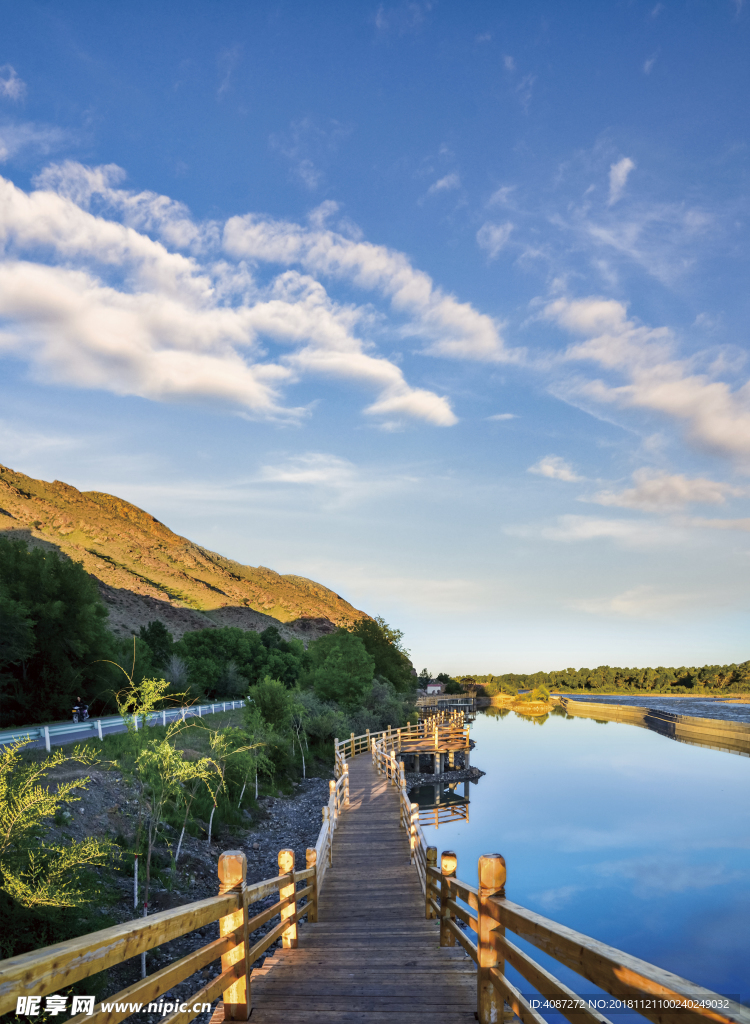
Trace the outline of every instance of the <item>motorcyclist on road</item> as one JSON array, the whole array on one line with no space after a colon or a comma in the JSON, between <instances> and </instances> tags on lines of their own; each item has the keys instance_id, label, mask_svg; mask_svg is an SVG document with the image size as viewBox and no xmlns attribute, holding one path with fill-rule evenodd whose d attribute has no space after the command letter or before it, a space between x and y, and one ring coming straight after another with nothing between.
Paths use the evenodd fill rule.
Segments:
<instances>
[{"instance_id":1,"label":"motorcyclist on road","mask_svg":"<svg viewBox=\"0 0 750 1024\"><path fill-rule=\"evenodd\" d=\"M88 717L88 705L83 702L80 696L77 696L75 705L73 709L73 722L85 721Z\"/></svg>"}]
</instances>

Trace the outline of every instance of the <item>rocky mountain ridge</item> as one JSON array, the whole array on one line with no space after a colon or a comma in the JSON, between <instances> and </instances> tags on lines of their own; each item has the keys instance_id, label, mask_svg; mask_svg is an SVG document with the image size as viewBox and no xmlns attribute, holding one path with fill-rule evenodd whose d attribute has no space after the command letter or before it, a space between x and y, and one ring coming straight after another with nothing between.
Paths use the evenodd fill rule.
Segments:
<instances>
[{"instance_id":1,"label":"rocky mountain ridge","mask_svg":"<svg viewBox=\"0 0 750 1024\"><path fill-rule=\"evenodd\" d=\"M93 491L82 492L63 482L38 480L0 465L0 530L34 545L52 546L79 563L99 582L100 590L110 612L110 629L123 636L156 618L163 622L177 639L188 630L232 625L257 630L282 623L281 632L311 639L338 626L345 626L367 616L328 588L302 576L280 574L263 566L246 566L207 549L175 533L149 513L114 495Z\"/></svg>"}]
</instances>

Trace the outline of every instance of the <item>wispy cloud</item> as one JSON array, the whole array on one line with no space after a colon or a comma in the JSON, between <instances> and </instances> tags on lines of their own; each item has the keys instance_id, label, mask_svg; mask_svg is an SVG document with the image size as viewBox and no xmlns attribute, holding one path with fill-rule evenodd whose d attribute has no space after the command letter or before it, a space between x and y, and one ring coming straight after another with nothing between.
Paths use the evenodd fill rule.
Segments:
<instances>
[{"instance_id":1,"label":"wispy cloud","mask_svg":"<svg viewBox=\"0 0 750 1024\"><path fill-rule=\"evenodd\" d=\"M434 195L442 192L451 191L460 188L461 183L459 173L452 172L438 180L429 187L427 191L428 196Z\"/></svg>"},{"instance_id":2,"label":"wispy cloud","mask_svg":"<svg viewBox=\"0 0 750 1024\"><path fill-rule=\"evenodd\" d=\"M656 62L656 56L652 56L645 60L643 67L643 73L649 76Z\"/></svg>"},{"instance_id":3,"label":"wispy cloud","mask_svg":"<svg viewBox=\"0 0 750 1024\"><path fill-rule=\"evenodd\" d=\"M700 602L702 595L696 592L690 593L684 591L674 592L664 592L651 585L639 585L610 598L600 597L574 600L569 603L571 607L596 615L611 616L627 618L642 618L667 617L683 608Z\"/></svg>"},{"instance_id":4,"label":"wispy cloud","mask_svg":"<svg viewBox=\"0 0 750 1024\"><path fill-rule=\"evenodd\" d=\"M742 490L725 483L701 477L691 478L681 474L672 474L641 469L633 473L634 487L619 491L604 490L597 493L592 500L601 505L616 506L667 512L684 507L688 504L724 504L728 495L742 494Z\"/></svg>"},{"instance_id":5,"label":"wispy cloud","mask_svg":"<svg viewBox=\"0 0 750 1024\"><path fill-rule=\"evenodd\" d=\"M417 31L423 26L433 6L433 0L404 0L404 2L392 6L380 5L377 10L374 19L377 30L382 33L393 33L401 35Z\"/></svg>"},{"instance_id":6,"label":"wispy cloud","mask_svg":"<svg viewBox=\"0 0 750 1024\"><path fill-rule=\"evenodd\" d=\"M270 146L289 160L292 177L312 193L320 187L325 178L325 172L321 164L326 163L337 149L340 142L351 133L351 128L332 120L327 126L322 127L309 117L292 122L288 131L273 134L270 139Z\"/></svg>"},{"instance_id":7,"label":"wispy cloud","mask_svg":"<svg viewBox=\"0 0 750 1024\"><path fill-rule=\"evenodd\" d=\"M509 413L500 413L498 414L491 415L485 418L491 421L506 421L511 420L517 418L517 414Z\"/></svg>"},{"instance_id":8,"label":"wispy cloud","mask_svg":"<svg viewBox=\"0 0 750 1024\"><path fill-rule=\"evenodd\" d=\"M16 102L22 100L26 93L27 89L26 85L18 75L14 67L8 64L0 66L0 97Z\"/></svg>"},{"instance_id":9,"label":"wispy cloud","mask_svg":"<svg viewBox=\"0 0 750 1024\"><path fill-rule=\"evenodd\" d=\"M634 170L636 166L633 160L627 157L623 157L618 162L614 163L610 166L609 179L609 198L608 203L610 206L617 202L622 196L629 175Z\"/></svg>"},{"instance_id":10,"label":"wispy cloud","mask_svg":"<svg viewBox=\"0 0 750 1024\"><path fill-rule=\"evenodd\" d=\"M236 45L220 52L217 63L219 72L220 80L217 90L217 98L220 98L230 90L232 76L239 62L242 47L237 43Z\"/></svg>"},{"instance_id":11,"label":"wispy cloud","mask_svg":"<svg viewBox=\"0 0 750 1024\"><path fill-rule=\"evenodd\" d=\"M513 230L513 224L509 222L500 225L487 222L479 228L476 236L478 245L488 253L489 259L495 259L508 241Z\"/></svg>"},{"instance_id":12,"label":"wispy cloud","mask_svg":"<svg viewBox=\"0 0 750 1024\"><path fill-rule=\"evenodd\" d=\"M583 299L559 298L546 307L545 315L567 330L586 339L569 347L565 359L597 363L603 370L623 375L627 382L616 387L597 379L580 385L577 390L595 402L616 404L624 407L648 409L685 424L688 438L699 447L740 460L741 464L750 464L750 380L734 389L724 382L712 379L708 373L694 373L694 362L675 357L675 337L669 328L650 328L628 318L626 307L618 301L595 297Z\"/></svg>"},{"instance_id":13,"label":"wispy cloud","mask_svg":"<svg viewBox=\"0 0 750 1024\"><path fill-rule=\"evenodd\" d=\"M553 455L549 455L542 458L528 469L529 473L540 475L548 478L568 482L576 482L582 479L565 460L561 457Z\"/></svg>"},{"instance_id":14,"label":"wispy cloud","mask_svg":"<svg viewBox=\"0 0 750 1024\"><path fill-rule=\"evenodd\" d=\"M29 151L42 156L46 156L61 148L72 141L71 133L55 127L27 122L25 123L10 123L0 124L0 163L10 160L23 152Z\"/></svg>"},{"instance_id":15,"label":"wispy cloud","mask_svg":"<svg viewBox=\"0 0 750 1024\"><path fill-rule=\"evenodd\" d=\"M520 531L525 531L527 536L538 535L549 540L566 543L575 543L604 540L610 540L625 548L646 549L666 545L681 545L687 543L691 532L686 528L680 528L673 524L637 519L609 519L589 516L565 515L559 517L557 526L542 527L539 531L529 527L509 527L508 531L513 535L520 535Z\"/></svg>"}]
</instances>

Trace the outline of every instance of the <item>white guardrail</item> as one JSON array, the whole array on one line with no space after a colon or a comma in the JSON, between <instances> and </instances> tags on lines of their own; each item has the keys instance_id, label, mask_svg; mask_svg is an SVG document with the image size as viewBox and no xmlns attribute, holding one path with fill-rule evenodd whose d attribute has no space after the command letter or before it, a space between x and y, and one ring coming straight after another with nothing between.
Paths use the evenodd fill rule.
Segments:
<instances>
[{"instance_id":1,"label":"white guardrail","mask_svg":"<svg viewBox=\"0 0 750 1024\"><path fill-rule=\"evenodd\" d=\"M122 716L115 715L90 720L80 723L66 722L49 725L30 726L19 729L0 731L0 746L23 740L34 741L43 741L48 752L55 737L65 736L64 742L69 742L71 738L87 739L95 736L102 740L105 732L121 732L125 730L125 721ZM132 719L136 730L146 724L165 725L170 721L231 710L244 707L245 701L227 701L208 704L186 706L156 712L146 717L138 715Z\"/></svg>"}]
</instances>

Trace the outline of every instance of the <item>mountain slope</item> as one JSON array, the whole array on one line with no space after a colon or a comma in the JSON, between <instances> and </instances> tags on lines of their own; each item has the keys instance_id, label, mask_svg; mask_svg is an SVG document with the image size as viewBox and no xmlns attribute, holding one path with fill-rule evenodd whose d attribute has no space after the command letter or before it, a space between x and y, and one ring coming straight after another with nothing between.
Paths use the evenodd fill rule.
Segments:
<instances>
[{"instance_id":1,"label":"mountain slope","mask_svg":"<svg viewBox=\"0 0 750 1024\"><path fill-rule=\"evenodd\" d=\"M34 542L51 544L79 563L100 582L115 632L127 632L152 618L161 618L174 634L211 625L236 625L259 630L279 620L294 632L309 635L332 628L324 620L344 626L367 616L326 587L298 575L280 575L267 567L246 566L201 547L178 535L142 509L112 495L93 491L83 492L61 481L44 482L0 465L0 530Z\"/></svg>"}]
</instances>

